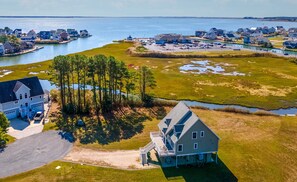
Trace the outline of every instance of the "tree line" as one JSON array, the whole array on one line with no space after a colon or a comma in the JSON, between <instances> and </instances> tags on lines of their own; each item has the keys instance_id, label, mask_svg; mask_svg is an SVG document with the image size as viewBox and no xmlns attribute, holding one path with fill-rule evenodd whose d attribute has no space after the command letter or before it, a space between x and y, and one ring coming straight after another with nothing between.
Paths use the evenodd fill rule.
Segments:
<instances>
[{"instance_id":1,"label":"tree line","mask_svg":"<svg viewBox=\"0 0 297 182\"><path fill-rule=\"evenodd\" d=\"M137 71L135 70L128 69L125 63L111 56L107 57L104 55L98 55L91 57L85 57L87 56L77 54L73 56L59 56L55 57L50 68L51 81L53 81L59 88L59 100L63 110L69 113L85 113L90 111L90 109L94 109L97 114L109 112L126 104L132 103L134 98L140 98L145 104L149 104L152 100L152 97L147 94L147 89L149 88L153 89L156 85L156 81L152 72L148 67L144 66L140 67ZM137 93L139 97L135 97Z\"/></svg>"}]
</instances>

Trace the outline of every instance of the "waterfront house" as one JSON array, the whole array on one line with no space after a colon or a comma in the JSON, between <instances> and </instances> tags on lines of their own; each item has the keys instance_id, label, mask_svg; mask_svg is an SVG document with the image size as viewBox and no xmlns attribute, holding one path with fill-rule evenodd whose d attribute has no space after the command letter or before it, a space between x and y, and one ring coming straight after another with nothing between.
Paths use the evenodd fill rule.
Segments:
<instances>
[{"instance_id":1,"label":"waterfront house","mask_svg":"<svg viewBox=\"0 0 297 182\"><path fill-rule=\"evenodd\" d=\"M66 30L64 29L57 29L57 34L60 34L66 32Z\"/></svg>"},{"instance_id":2,"label":"waterfront house","mask_svg":"<svg viewBox=\"0 0 297 182\"><path fill-rule=\"evenodd\" d=\"M285 41L283 44L284 47L290 49L297 49L297 41Z\"/></svg>"},{"instance_id":3,"label":"waterfront house","mask_svg":"<svg viewBox=\"0 0 297 182\"><path fill-rule=\"evenodd\" d=\"M217 36L215 32L210 32L206 33L203 37L203 38L211 40L216 40L217 38Z\"/></svg>"},{"instance_id":4,"label":"waterfront house","mask_svg":"<svg viewBox=\"0 0 297 182\"><path fill-rule=\"evenodd\" d=\"M127 38L128 41L132 41L133 39L131 35L130 34Z\"/></svg>"},{"instance_id":5,"label":"waterfront house","mask_svg":"<svg viewBox=\"0 0 297 182\"><path fill-rule=\"evenodd\" d=\"M30 78L25 78L17 80L13 80L4 82L0 82L0 88L1 92L0 97L0 112L3 112L9 120L17 117L28 118L26 117L32 118L36 112L44 111L44 92L38 78L36 77L32 77Z\"/></svg>"},{"instance_id":6,"label":"waterfront house","mask_svg":"<svg viewBox=\"0 0 297 182\"><path fill-rule=\"evenodd\" d=\"M32 42L28 42L22 41L24 42L21 42L20 46L21 50L32 49L34 48L35 44Z\"/></svg>"},{"instance_id":7,"label":"waterfront house","mask_svg":"<svg viewBox=\"0 0 297 182\"><path fill-rule=\"evenodd\" d=\"M297 39L297 31L296 33L292 32L288 34L288 37L293 40Z\"/></svg>"},{"instance_id":8,"label":"waterfront house","mask_svg":"<svg viewBox=\"0 0 297 182\"><path fill-rule=\"evenodd\" d=\"M198 30L196 31L195 32L195 36L198 37L202 37L208 32L204 31Z\"/></svg>"},{"instance_id":9,"label":"waterfront house","mask_svg":"<svg viewBox=\"0 0 297 182\"><path fill-rule=\"evenodd\" d=\"M261 36L256 36L258 37L250 37L250 41L253 45L254 44L262 45L266 43L270 43L269 39L265 37Z\"/></svg>"},{"instance_id":10,"label":"waterfront house","mask_svg":"<svg viewBox=\"0 0 297 182\"><path fill-rule=\"evenodd\" d=\"M30 30L27 34L28 37L30 37L35 40L37 37L37 35L35 31L34 30Z\"/></svg>"},{"instance_id":11,"label":"waterfront house","mask_svg":"<svg viewBox=\"0 0 297 182\"><path fill-rule=\"evenodd\" d=\"M62 41L66 41L70 39L70 37L68 33L66 32L62 32L60 35Z\"/></svg>"},{"instance_id":12,"label":"waterfront house","mask_svg":"<svg viewBox=\"0 0 297 182\"><path fill-rule=\"evenodd\" d=\"M88 31L86 30L80 30L80 37L89 37L90 36Z\"/></svg>"},{"instance_id":13,"label":"waterfront house","mask_svg":"<svg viewBox=\"0 0 297 182\"><path fill-rule=\"evenodd\" d=\"M34 42L37 37L37 35L35 31L34 30L30 30L26 35L27 36L22 36L21 39L23 41L27 41Z\"/></svg>"},{"instance_id":14,"label":"waterfront house","mask_svg":"<svg viewBox=\"0 0 297 182\"><path fill-rule=\"evenodd\" d=\"M40 31L39 33L39 37L40 39L49 40L51 37L51 32L49 31Z\"/></svg>"},{"instance_id":15,"label":"waterfront house","mask_svg":"<svg viewBox=\"0 0 297 182\"><path fill-rule=\"evenodd\" d=\"M140 148L140 157L142 164L146 164L148 161L147 155L151 150L155 149L160 160L162 167L169 167L181 165L197 164L206 163L217 161L218 144L220 139L205 123L182 102L179 102L166 116L166 117L162 119L158 125L159 131L150 133L151 142L143 148Z\"/></svg>"},{"instance_id":16,"label":"waterfront house","mask_svg":"<svg viewBox=\"0 0 297 182\"><path fill-rule=\"evenodd\" d=\"M79 37L78 31L74 29L67 29L67 33L68 33L70 37Z\"/></svg>"},{"instance_id":17,"label":"waterfront house","mask_svg":"<svg viewBox=\"0 0 297 182\"><path fill-rule=\"evenodd\" d=\"M10 43L9 42L5 42L3 45L5 50L5 54L11 54L16 52L16 48Z\"/></svg>"},{"instance_id":18,"label":"waterfront house","mask_svg":"<svg viewBox=\"0 0 297 182\"><path fill-rule=\"evenodd\" d=\"M3 44L1 42L0 45L0 56L4 55L5 53L5 49Z\"/></svg>"},{"instance_id":19,"label":"waterfront house","mask_svg":"<svg viewBox=\"0 0 297 182\"><path fill-rule=\"evenodd\" d=\"M19 38L22 36L22 29L15 29L13 32L14 35Z\"/></svg>"}]
</instances>

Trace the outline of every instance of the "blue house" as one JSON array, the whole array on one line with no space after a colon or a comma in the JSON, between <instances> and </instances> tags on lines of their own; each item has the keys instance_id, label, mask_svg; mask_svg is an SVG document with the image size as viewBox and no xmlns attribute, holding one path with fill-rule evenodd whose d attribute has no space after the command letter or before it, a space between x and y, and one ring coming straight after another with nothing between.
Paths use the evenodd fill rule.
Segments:
<instances>
[{"instance_id":1,"label":"blue house","mask_svg":"<svg viewBox=\"0 0 297 182\"><path fill-rule=\"evenodd\" d=\"M247 36L245 37L244 38L244 44L250 44L251 43L250 38L251 37Z\"/></svg>"},{"instance_id":2,"label":"blue house","mask_svg":"<svg viewBox=\"0 0 297 182\"><path fill-rule=\"evenodd\" d=\"M40 39L51 39L51 32L49 31L40 31L39 35Z\"/></svg>"},{"instance_id":3,"label":"blue house","mask_svg":"<svg viewBox=\"0 0 297 182\"><path fill-rule=\"evenodd\" d=\"M297 49L297 41L285 41L283 44L283 46L289 49Z\"/></svg>"}]
</instances>

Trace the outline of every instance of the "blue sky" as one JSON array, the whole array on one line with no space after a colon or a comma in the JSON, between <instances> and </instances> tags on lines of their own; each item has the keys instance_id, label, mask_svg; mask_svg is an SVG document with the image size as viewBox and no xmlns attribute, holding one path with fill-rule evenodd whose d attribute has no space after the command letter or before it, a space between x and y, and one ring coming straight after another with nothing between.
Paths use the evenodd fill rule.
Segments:
<instances>
[{"instance_id":1,"label":"blue sky","mask_svg":"<svg viewBox=\"0 0 297 182\"><path fill-rule=\"evenodd\" d=\"M175 16L222 17L232 17L255 16L259 17L270 16L297 16L296 5L297 7L297 0L0 0L0 16L39 16L43 15L50 16L128 16Z\"/></svg>"}]
</instances>

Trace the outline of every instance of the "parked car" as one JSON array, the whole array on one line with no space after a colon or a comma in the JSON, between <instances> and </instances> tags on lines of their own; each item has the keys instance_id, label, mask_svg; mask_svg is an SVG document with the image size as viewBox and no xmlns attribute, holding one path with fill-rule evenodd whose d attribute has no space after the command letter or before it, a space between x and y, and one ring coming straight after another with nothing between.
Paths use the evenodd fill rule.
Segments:
<instances>
[{"instance_id":1,"label":"parked car","mask_svg":"<svg viewBox=\"0 0 297 182\"><path fill-rule=\"evenodd\" d=\"M34 121L41 121L44 116L43 112L39 111L41 112L37 112L34 117Z\"/></svg>"}]
</instances>

